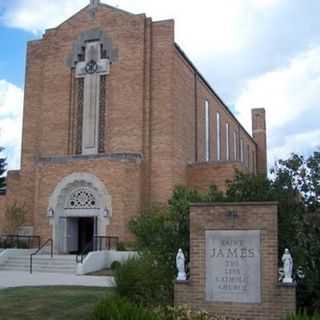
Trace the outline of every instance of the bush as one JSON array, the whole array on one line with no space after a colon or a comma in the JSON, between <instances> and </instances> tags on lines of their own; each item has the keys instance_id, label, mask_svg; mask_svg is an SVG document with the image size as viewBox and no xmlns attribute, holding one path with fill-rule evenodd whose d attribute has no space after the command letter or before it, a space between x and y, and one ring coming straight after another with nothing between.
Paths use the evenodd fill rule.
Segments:
<instances>
[{"instance_id":1,"label":"bush","mask_svg":"<svg viewBox=\"0 0 320 320\"><path fill-rule=\"evenodd\" d=\"M121 266L121 263L118 261L113 261L110 267L111 270L113 271L117 269L117 268Z\"/></svg>"},{"instance_id":2,"label":"bush","mask_svg":"<svg viewBox=\"0 0 320 320\"><path fill-rule=\"evenodd\" d=\"M95 308L92 318L92 320L159 320L158 316L153 312L149 310L144 307L130 303L126 299L116 296L114 297L107 297L98 304Z\"/></svg>"},{"instance_id":3,"label":"bush","mask_svg":"<svg viewBox=\"0 0 320 320\"><path fill-rule=\"evenodd\" d=\"M144 305L156 305L169 303L171 296L170 286L168 283L164 268L154 260L152 256L148 255L136 258L131 258L117 267L114 271L114 276L117 287L116 290L119 295L126 298L131 302Z\"/></svg>"},{"instance_id":4,"label":"bush","mask_svg":"<svg viewBox=\"0 0 320 320\"><path fill-rule=\"evenodd\" d=\"M5 208L5 221L6 223L4 227L4 231L8 234L17 234L18 232L19 227L20 227L25 223L28 212L24 203L21 205L16 202L14 202L10 204Z\"/></svg>"},{"instance_id":5,"label":"bush","mask_svg":"<svg viewBox=\"0 0 320 320\"><path fill-rule=\"evenodd\" d=\"M174 307L169 306L163 307L162 307L155 309L156 314L159 316L159 320L226 320L231 318L219 315L215 315L209 316L207 312L199 311L191 311L188 307L184 306L176 306Z\"/></svg>"},{"instance_id":6,"label":"bush","mask_svg":"<svg viewBox=\"0 0 320 320\"><path fill-rule=\"evenodd\" d=\"M318 313L313 315L314 316L309 316L305 313L300 313L296 315L292 315L287 318L287 320L320 320L320 315Z\"/></svg>"}]
</instances>

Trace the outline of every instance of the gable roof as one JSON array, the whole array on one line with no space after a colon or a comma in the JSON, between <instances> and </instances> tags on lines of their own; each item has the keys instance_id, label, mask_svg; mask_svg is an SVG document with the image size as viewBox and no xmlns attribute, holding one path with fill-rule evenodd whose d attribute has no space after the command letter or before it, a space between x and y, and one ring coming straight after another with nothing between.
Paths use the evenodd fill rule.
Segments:
<instances>
[{"instance_id":1,"label":"gable roof","mask_svg":"<svg viewBox=\"0 0 320 320\"><path fill-rule=\"evenodd\" d=\"M90 11L90 4L88 4L88 5L79 10L67 19L55 27L46 29L46 31L53 30L60 28L63 25L71 20L75 17L82 12L86 10ZM99 2L98 7L103 7L109 9L110 9L113 11L121 12L122 13L133 16L138 14L135 14L124 10L117 7L112 6L104 3Z\"/></svg>"}]
</instances>

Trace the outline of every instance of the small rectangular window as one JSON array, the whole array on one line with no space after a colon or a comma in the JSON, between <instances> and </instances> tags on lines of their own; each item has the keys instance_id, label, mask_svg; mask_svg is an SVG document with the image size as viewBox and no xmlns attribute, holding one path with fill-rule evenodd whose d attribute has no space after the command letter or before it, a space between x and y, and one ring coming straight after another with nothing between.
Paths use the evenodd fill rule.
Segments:
<instances>
[{"instance_id":1,"label":"small rectangular window","mask_svg":"<svg viewBox=\"0 0 320 320\"><path fill-rule=\"evenodd\" d=\"M226 123L226 160L229 161L230 159L229 141L229 125L230 124Z\"/></svg>"},{"instance_id":2,"label":"small rectangular window","mask_svg":"<svg viewBox=\"0 0 320 320\"><path fill-rule=\"evenodd\" d=\"M217 150L216 150L217 152L217 160L220 161L221 159L221 134L220 117L220 113L217 113L216 115L217 127L216 125L217 132L216 137L217 135L217 146L216 144Z\"/></svg>"},{"instance_id":3,"label":"small rectangular window","mask_svg":"<svg viewBox=\"0 0 320 320\"><path fill-rule=\"evenodd\" d=\"M209 104L208 100L205 100L205 161L209 161L210 159L210 115Z\"/></svg>"}]
</instances>

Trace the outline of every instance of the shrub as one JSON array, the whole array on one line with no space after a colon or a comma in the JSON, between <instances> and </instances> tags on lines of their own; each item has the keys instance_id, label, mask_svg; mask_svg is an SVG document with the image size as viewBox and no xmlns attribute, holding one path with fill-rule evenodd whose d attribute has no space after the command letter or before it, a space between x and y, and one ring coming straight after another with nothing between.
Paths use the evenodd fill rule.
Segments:
<instances>
[{"instance_id":1,"label":"shrub","mask_svg":"<svg viewBox=\"0 0 320 320\"><path fill-rule=\"evenodd\" d=\"M4 227L4 231L7 233L11 234L15 234L18 232L18 228L22 226L25 223L26 217L28 213L25 204L20 205L16 202L13 203L8 205L5 209L5 218L6 224Z\"/></svg>"},{"instance_id":2,"label":"shrub","mask_svg":"<svg viewBox=\"0 0 320 320\"><path fill-rule=\"evenodd\" d=\"M158 316L153 312L149 310L144 307L130 303L125 299L117 296L111 297L108 296L98 304L95 308L92 318L92 320L159 320Z\"/></svg>"},{"instance_id":3,"label":"shrub","mask_svg":"<svg viewBox=\"0 0 320 320\"><path fill-rule=\"evenodd\" d=\"M124 297L134 303L145 305L152 305L167 304L171 297L170 286L167 281L165 270L162 266L149 255L145 255L141 257L131 258L116 268L114 272L114 276L117 287L116 290L120 296Z\"/></svg>"},{"instance_id":4,"label":"shrub","mask_svg":"<svg viewBox=\"0 0 320 320\"><path fill-rule=\"evenodd\" d=\"M213 315L209 316L207 312L199 311L192 311L186 306L177 306L173 307L171 306L168 306L164 307L160 307L154 310L159 317L159 320L223 320L232 319L230 318L225 316L217 315Z\"/></svg>"},{"instance_id":5,"label":"shrub","mask_svg":"<svg viewBox=\"0 0 320 320\"><path fill-rule=\"evenodd\" d=\"M119 261L113 261L110 267L113 272L115 270L122 265L121 264Z\"/></svg>"},{"instance_id":6,"label":"shrub","mask_svg":"<svg viewBox=\"0 0 320 320\"><path fill-rule=\"evenodd\" d=\"M287 320L320 320L320 315L317 313L313 315L310 316L305 313L300 313L296 315L292 315L287 318Z\"/></svg>"}]
</instances>

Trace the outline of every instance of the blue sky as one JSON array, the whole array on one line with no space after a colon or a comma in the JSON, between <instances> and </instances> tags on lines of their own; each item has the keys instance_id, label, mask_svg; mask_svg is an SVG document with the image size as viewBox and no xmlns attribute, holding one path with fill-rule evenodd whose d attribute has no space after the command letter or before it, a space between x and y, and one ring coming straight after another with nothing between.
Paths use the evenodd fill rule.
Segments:
<instances>
[{"instance_id":1,"label":"blue sky","mask_svg":"<svg viewBox=\"0 0 320 320\"><path fill-rule=\"evenodd\" d=\"M320 0L200 0L196 2L188 0L181 1L119 0L104 1L109 4L134 13L145 13L154 20L175 18L176 40L223 99L235 112L247 129L251 132L250 109L257 107L265 107L267 112L269 157L270 166L279 158L287 157L291 151L308 154L320 145L320 127L319 123L320 103L320 21L318 17L320 10ZM0 0L0 39L1 43L0 58L0 145L5 147L10 169L20 168L20 153L26 44L28 40L40 38L46 28L55 27L87 4L90 0Z\"/></svg>"}]
</instances>

